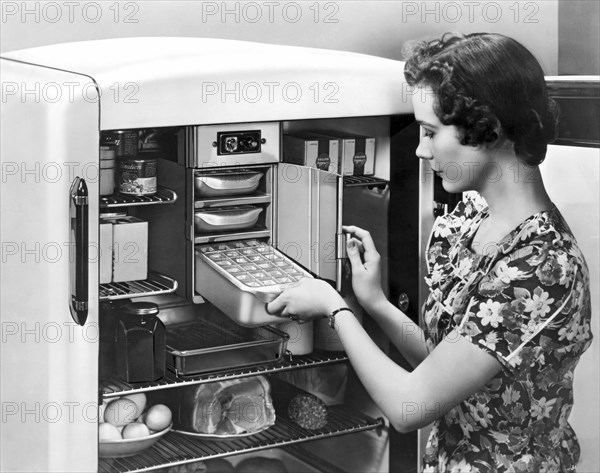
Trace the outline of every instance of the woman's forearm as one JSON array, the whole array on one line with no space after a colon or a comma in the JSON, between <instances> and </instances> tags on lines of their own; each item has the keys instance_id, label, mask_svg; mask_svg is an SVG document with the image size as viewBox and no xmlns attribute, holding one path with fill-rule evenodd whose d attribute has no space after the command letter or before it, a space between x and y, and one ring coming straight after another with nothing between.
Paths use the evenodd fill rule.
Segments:
<instances>
[{"instance_id":1,"label":"woman's forearm","mask_svg":"<svg viewBox=\"0 0 600 473\"><path fill-rule=\"evenodd\" d=\"M378 324L386 335L404 358L414 367L418 366L428 354L423 330L405 314L400 310L394 306L385 298L380 298L376 303L366 304L363 306L371 316Z\"/></svg>"},{"instance_id":2,"label":"woman's forearm","mask_svg":"<svg viewBox=\"0 0 600 473\"><path fill-rule=\"evenodd\" d=\"M404 403L418 404L416 396L412 391L409 379L411 374L392 361L372 340L355 317L350 312L340 312L336 317L335 328L356 374L372 399L398 431L410 431L421 426L405 422L404 415ZM421 416L414 416L415 419Z\"/></svg>"}]
</instances>

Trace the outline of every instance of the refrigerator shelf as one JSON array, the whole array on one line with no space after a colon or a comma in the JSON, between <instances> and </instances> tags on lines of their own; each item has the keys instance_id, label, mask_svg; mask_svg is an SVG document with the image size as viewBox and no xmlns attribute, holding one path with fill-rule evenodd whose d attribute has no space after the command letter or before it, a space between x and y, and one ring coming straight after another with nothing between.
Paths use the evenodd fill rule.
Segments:
<instances>
[{"instance_id":1,"label":"refrigerator shelf","mask_svg":"<svg viewBox=\"0 0 600 473\"><path fill-rule=\"evenodd\" d=\"M100 208L113 208L148 205L165 204L173 203L177 200L178 196L173 190L159 186L156 193L152 195L142 195L138 196L134 195L127 195L116 193L109 196L100 196Z\"/></svg>"},{"instance_id":2,"label":"refrigerator shelf","mask_svg":"<svg viewBox=\"0 0 600 473\"><path fill-rule=\"evenodd\" d=\"M194 208L198 209L229 206L236 205L246 205L267 204L272 201L272 195L265 193L256 193L246 196L235 196L225 197L203 198L194 201Z\"/></svg>"},{"instance_id":3,"label":"refrigerator shelf","mask_svg":"<svg viewBox=\"0 0 600 473\"><path fill-rule=\"evenodd\" d=\"M141 297L172 293L176 291L178 286L177 281L167 276L157 273L149 273L148 279L144 280L100 284L99 293L99 298L101 301L106 300L115 300L129 298Z\"/></svg>"},{"instance_id":4,"label":"refrigerator shelf","mask_svg":"<svg viewBox=\"0 0 600 473\"><path fill-rule=\"evenodd\" d=\"M328 421L325 427L314 431L303 429L288 419L284 410L278 414L276 424L264 431L245 437L229 440L213 440L199 439L175 432L169 432L152 447L137 455L125 458L100 458L98 468L98 472L139 472L152 471L242 453L254 452L343 435L386 427L383 418L374 419L344 405L328 405Z\"/></svg>"},{"instance_id":5,"label":"refrigerator shelf","mask_svg":"<svg viewBox=\"0 0 600 473\"><path fill-rule=\"evenodd\" d=\"M390 183L383 179L378 178L371 176L343 176L343 183L344 187L362 186L369 187L373 187L384 188Z\"/></svg>"},{"instance_id":6,"label":"refrigerator shelf","mask_svg":"<svg viewBox=\"0 0 600 473\"><path fill-rule=\"evenodd\" d=\"M289 355L276 364L269 363L238 369L234 369L194 376L179 376L168 370L163 378L154 382L129 384L116 377L111 378L101 381L100 390L104 399L140 392L156 391L168 388L176 388L185 385L199 384L257 375L274 373L345 362L349 359L345 353L339 352L316 351L307 355L295 356Z\"/></svg>"},{"instance_id":7,"label":"refrigerator shelf","mask_svg":"<svg viewBox=\"0 0 600 473\"><path fill-rule=\"evenodd\" d=\"M221 242L245 239L258 238L266 238L270 237L270 230L260 225L256 225L256 226L246 231L240 230L241 231L226 232L195 236L194 241L195 244L201 244Z\"/></svg>"}]
</instances>

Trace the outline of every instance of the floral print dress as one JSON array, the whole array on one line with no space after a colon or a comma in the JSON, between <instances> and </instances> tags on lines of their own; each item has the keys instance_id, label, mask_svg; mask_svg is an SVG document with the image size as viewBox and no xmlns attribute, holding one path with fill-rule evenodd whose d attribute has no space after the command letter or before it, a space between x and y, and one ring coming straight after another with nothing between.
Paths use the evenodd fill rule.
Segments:
<instances>
[{"instance_id":1,"label":"floral print dress","mask_svg":"<svg viewBox=\"0 0 600 473\"><path fill-rule=\"evenodd\" d=\"M455 211L436 220L427 251L429 296L422 309L427 343L431 351L452 330L495 357L502 365L501 371L481 389L434 422L423 458L424 472L555 472L574 471L580 452L578 441L568 421L573 403L573 374L580 357L591 343L590 318L591 312L588 270L583 256L571 231L556 207L529 217L497 245L495 252L482 255L470 249L471 241L479 225L487 216L487 208L481 208L472 199L458 204Z\"/></svg>"}]
</instances>

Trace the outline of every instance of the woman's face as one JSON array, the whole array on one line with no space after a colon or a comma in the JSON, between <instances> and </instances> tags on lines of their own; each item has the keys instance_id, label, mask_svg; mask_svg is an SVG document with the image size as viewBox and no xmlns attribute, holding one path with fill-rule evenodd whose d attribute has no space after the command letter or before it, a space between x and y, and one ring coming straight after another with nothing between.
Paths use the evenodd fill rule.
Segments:
<instances>
[{"instance_id":1,"label":"woman's face","mask_svg":"<svg viewBox=\"0 0 600 473\"><path fill-rule=\"evenodd\" d=\"M446 191L456 193L472 190L481 191L484 181L483 176L487 163L487 154L479 147L462 145L459 141L458 129L453 125L443 125L434 112L435 95L430 87L416 87L412 96L415 118L421 126L421 137L416 153L419 158L430 161L431 169L443 179L443 186Z\"/></svg>"}]
</instances>

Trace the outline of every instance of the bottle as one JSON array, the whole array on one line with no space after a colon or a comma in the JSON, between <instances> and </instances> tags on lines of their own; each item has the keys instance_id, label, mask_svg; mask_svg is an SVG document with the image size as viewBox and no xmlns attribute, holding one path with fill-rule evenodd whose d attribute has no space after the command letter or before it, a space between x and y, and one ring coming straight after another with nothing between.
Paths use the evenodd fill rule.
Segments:
<instances>
[{"instance_id":1,"label":"bottle","mask_svg":"<svg viewBox=\"0 0 600 473\"><path fill-rule=\"evenodd\" d=\"M117 373L120 378L129 383L150 382L164 377L165 373L166 351L166 332L164 324L158 317L159 310L157 304L149 302L131 302L121 307L116 336L117 354Z\"/></svg>"}]
</instances>

